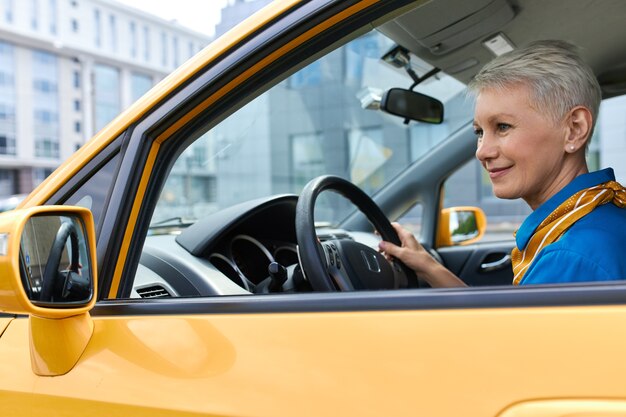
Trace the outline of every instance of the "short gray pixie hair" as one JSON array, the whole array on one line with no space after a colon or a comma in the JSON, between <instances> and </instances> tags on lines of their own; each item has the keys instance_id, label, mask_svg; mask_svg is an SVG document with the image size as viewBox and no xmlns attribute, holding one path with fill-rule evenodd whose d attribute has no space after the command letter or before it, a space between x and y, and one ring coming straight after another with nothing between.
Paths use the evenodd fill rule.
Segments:
<instances>
[{"instance_id":1,"label":"short gray pixie hair","mask_svg":"<svg viewBox=\"0 0 626 417\"><path fill-rule=\"evenodd\" d=\"M592 69L581 58L576 47L568 42L553 40L535 41L524 48L514 50L498 57L486 64L469 84L469 90L477 94L484 89L503 89L517 85L525 85L530 88L531 104L536 110L546 113L556 122L562 119L568 111L577 106L583 106L590 110L593 118L592 127L589 138L593 133L593 129L596 123L601 99L601 89Z\"/></svg>"}]
</instances>

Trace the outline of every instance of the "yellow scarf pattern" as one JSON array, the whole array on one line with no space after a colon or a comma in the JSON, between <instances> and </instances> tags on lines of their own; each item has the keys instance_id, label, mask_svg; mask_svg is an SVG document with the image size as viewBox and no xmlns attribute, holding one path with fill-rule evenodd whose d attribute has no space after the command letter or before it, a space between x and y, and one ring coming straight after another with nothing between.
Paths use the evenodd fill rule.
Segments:
<instances>
[{"instance_id":1,"label":"yellow scarf pattern","mask_svg":"<svg viewBox=\"0 0 626 417\"><path fill-rule=\"evenodd\" d=\"M513 250L511 256L514 277L512 285L519 285L529 267L538 253L546 246L558 240L573 224L596 208L597 206L611 202L621 208L626 207L626 189L616 181L609 181L602 184L579 191L573 195L558 207L540 224L524 249L520 251L516 246Z\"/></svg>"}]
</instances>

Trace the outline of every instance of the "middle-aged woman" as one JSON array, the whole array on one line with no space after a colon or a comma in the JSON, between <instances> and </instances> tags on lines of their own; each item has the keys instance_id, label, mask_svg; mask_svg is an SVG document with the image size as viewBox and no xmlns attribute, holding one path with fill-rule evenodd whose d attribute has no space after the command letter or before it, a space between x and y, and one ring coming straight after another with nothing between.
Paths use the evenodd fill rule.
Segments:
<instances>
[{"instance_id":1,"label":"middle-aged woman","mask_svg":"<svg viewBox=\"0 0 626 417\"><path fill-rule=\"evenodd\" d=\"M513 284L536 284L626 279L626 190L615 180L612 168L589 173L584 156L597 119L601 96L600 87L590 67L581 59L573 45L559 41L540 41L496 58L484 67L470 84L469 89L476 94L474 127L478 140L476 156L488 173L496 196L505 199L522 198L533 210L515 234L516 244L512 254ZM408 231L394 223L402 244L397 246L385 241L379 244L386 256L400 259L433 287L465 286L461 280L430 256Z\"/></svg>"}]
</instances>

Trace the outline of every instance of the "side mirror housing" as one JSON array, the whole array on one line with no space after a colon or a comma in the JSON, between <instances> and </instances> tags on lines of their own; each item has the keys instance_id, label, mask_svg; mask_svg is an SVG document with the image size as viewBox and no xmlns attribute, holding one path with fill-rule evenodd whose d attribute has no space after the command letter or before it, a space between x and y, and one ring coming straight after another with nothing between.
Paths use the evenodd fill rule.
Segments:
<instances>
[{"instance_id":1,"label":"side mirror housing","mask_svg":"<svg viewBox=\"0 0 626 417\"><path fill-rule=\"evenodd\" d=\"M381 99L380 105L380 109L386 112L406 119L433 124L439 124L443 122L444 111L444 107L442 102L432 97L410 90L398 88L392 88L384 93Z\"/></svg>"},{"instance_id":2,"label":"side mirror housing","mask_svg":"<svg viewBox=\"0 0 626 417\"><path fill-rule=\"evenodd\" d=\"M30 346L31 362L34 373L41 376L56 376L65 374L74 367L83 353L93 333L94 325L89 314L95 303L97 283L94 221L91 212L86 208L61 206L37 206L32 208L18 209L0 214L0 312L29 315Z\"/></svg>"},{"instance_id":3,"label":"side mirror housing","mask_svg":"<svg viewBox=\"0 0 626 417\"><path fill-rule=\"evenodd\" d=\"M28 314L42 318L59 319L86 313L92 308L96 300L96 272L95 231L93 219L90 211L84 208L63 206L39 206L31 208L14 210L0 215L0 311L18 314Z\"/></svg>"},{"instance_id":4,"label":"side mirror housing","mask_svg":"<svg viewBox=\"0 0 626 417\"><path fill-rule=\"evenodd\" d=\"M487 223L485 214L479 207L462 207L444 208L441 213L438 226L436 247L441 247L459 245L468 245L477 242L484 236Z\"/></svg>"}]
</instances>

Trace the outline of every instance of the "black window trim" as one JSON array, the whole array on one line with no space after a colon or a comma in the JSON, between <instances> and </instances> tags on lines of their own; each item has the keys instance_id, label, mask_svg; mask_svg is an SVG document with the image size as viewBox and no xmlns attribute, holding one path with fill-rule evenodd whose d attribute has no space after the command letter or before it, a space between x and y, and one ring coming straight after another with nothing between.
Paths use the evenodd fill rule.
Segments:
<instances>
[{"instance_id":1,"label":"black window trim","mask_svg":"<svg viewBox=\"0 0 626 417\"><path fill-rule=\"evenodd\" d=\"M548 285L456 288L452 289L424 289L330 293L300 293L296 294L224 296L177 298L109 300L98 302L90 314L96 316L239 314L266 313L354 312L480 309L495 310L519 308L609 306L624 305L626 298L626 282L612 282L573 284L554 284Z\"/></svg>"}]
</instances>

